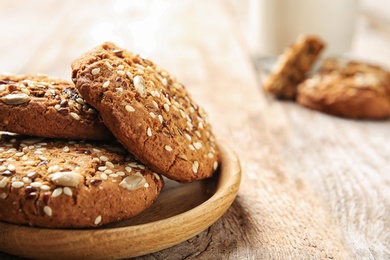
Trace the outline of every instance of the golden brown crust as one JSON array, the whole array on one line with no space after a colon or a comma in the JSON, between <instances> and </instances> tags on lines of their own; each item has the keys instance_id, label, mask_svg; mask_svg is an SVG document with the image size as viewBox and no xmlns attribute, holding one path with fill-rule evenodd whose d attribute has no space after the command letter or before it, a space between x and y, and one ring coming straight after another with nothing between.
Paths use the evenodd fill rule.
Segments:
<instances>
[{"instance_id":1,"label":"golden brown crust","mask_svg":"<svg viewBox=\"0 0 390 260\"><path fill-rule=\"evenodd\" d=\"M78 92L73 83L58 79L48 77L44 75L26 75L22 76L12 75L0 75L0 130L43 137L56 138L86 139L107 140L113 139L112 135L105 126L96 111L88 105Z\"/></svg>"},{"instance_id":2,"label":"golden brown crust","mask_svg":"<svg viewBox=\"0 0 390 260\"><path fill-rule=\"evenodd\" d=\"M298 88L297 102L303 106L333 115L350 118L365 119L382 119L390 117L390 98L389 94L390 84L390 77L387 71L377 66L361 62L351 61L346 61L338 59L326 59L322 65L319 73L301 83Z\"/></svg>"},{"instance_id":3,"label":"golden brown crust","mask_svg":"<svg viewBox=\"0 0 390 260\"><path fill-rule=\"evenodd\" d=\"M72 64L73 74L73 80L83 97L100 112L104 122L118 140L133 154L141 161L155 171L180 182L186 182L211 177L219 162L219 152L205 112L194 102L184 86L172 76L149 60L118 47L111 43L105 43L76 59Z\"/></svg>"},{"instance_id":4,"label":"golden brown crust","mask_svg":"<svg viewBox=\"0 0 390 260\"><path fill-rule=\"evenodd\" d=\"M94 227L132 217L142 212L157 198L163 186L162 178L132 158L121 145L116 144L37 138L1 133L0 138L0 221L24 225L53 228L71 228Z\"/></svg>"},{"instance_id":5,"label":"golden brown crust","mask_svg":"<svg viewBox=\"0 0 390 260\"><path fill-rule=\"evenodd\" d=\"M279 58L274 68L269 76L265 81L263 87L265 91L281 99L295 99L297 90L297 85L305 79L307 73L317 59L324 47L324 43L319 37L307 35L309 36L300 36L297 41L287 48Z\"/></svg>"}]
</instances>

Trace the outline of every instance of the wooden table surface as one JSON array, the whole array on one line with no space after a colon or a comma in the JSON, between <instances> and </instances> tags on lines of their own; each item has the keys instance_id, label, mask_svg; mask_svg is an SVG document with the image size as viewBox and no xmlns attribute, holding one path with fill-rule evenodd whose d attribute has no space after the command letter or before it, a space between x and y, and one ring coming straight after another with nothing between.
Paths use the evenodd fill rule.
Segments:
<instances>
[{"instance_id":1,"label":"wooden table surface","mask_svg":"<svg viewBox=\"0 0 390 260\"><path fill-rule=\"evenodd\" d=\"M252 29L253 1L226 0L196 1L155 0L141 1L110 0L104 1L55 1L1 0L0 5L0 71L19 74L42 73L70 80L70 64L78 55L106 41L111 41L132 51L142 53L170 72L183 82L195 98L207 111L217 136L225 141L235 150L241 161L243 178L239 194L231 207L221 219L200 234L174 247L152 254L140 257L139 259L360 259L390 259L390 121L360 121L341 119L305 109L291 102L280 102L268 97L262 92L259 72L254 62L253 52L255 35ZM385 0L362 0L351 55L390 68L390 3ZM1 252L0 259L19 259Z\"/></svg>"}]
</instances>

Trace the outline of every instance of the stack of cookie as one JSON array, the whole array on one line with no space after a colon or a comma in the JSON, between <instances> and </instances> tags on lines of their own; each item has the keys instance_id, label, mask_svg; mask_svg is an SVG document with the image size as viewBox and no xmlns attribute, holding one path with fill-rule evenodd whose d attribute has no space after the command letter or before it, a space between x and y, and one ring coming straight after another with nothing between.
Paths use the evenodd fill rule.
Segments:
<instances>
[{"instance_id":1,"label":"stack of cookie","mask_svg":"<svg viewBox=\"0 0 390 260\"><path fill-rule=\"evenodd\" d=\"M163 188L163 176L179 182L189 182L211 177L219 164L219 151L205 112L191 97L183 85L171 75L149 60L118 47L111 43L105 43L75 59L72 65L72 79L74 83L38 75L21 76L5 75L0 76L0 128L1 132L0 147L0 220L10 223L53 228L72 228L93 227L129 218L142 212L154 202Z\"/></svg>"},{"instance_id":2,"label":"stack of cookie","mask_svg":"<svg viewBox=\"0 0 390 260\"><path fill-rule=\"evenodd\" d=\"M317 72L311 75L309 73L319 56L325 45L322 39L315 36L301 36L296 42L286 49L279 59L271 74L264 83L264 87L265 91L281 99L285 99L296 100L298 104L318 111L342 117L360 119L385 119L390 117L390 72L387 70L378 66L362 62L333 57L324 59Z\"/></svg>"}]
</instances>

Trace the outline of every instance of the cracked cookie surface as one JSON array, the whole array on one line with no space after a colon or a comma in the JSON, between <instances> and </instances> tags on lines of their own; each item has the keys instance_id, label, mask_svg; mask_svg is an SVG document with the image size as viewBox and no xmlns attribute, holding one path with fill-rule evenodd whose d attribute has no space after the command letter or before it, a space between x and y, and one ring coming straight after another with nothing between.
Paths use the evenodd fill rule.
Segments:
<instances>
[{"instance_id":1,"label":"cracked cookie surface","mask_svg":"<svg viewBox=\"0 0 390 260\"><path fill-rule=\"evenodd\" d=\"M62 80L53 78L43 75L26 75L22 76L14 75L0 75L0 130L30 135L53 138L87 139L106 140L114 139L112 135L103 123L95 109L88 105L78 92L72 82Z\"/></svg>"},{"instance_id":2,"label":"cracked cookie surface","mask_svg":"<svg viewBox=\"0 0 390 260\"><path fill-rule=\"evenodd\" d=\"M111 43L104 43L81 56L72 63L72 78L77 88L85 99L99 111L105 124L119 141L138 159L155 171L177 181L186 182L210 177L218 166L219 156L217 145L205 112L201 107L196 104L184 86L171 75L149 60L125 50Z\"/></svg>"},{"instance_id":3,"label":"cracked cookie surface","mask_svg":"<svg viewBox=\"0 0 390 260\"><path fill-rule=\"evenodd\" d=\"M390 73L386 70L378 66L366 63L335 58L329 58L324 60L319 72L312 77L307 79L298 86L297 102L306 107L326 113L347 118L368 119L382 119L390 117Z\"/></svg>"},{"instance_id":4,"label":"cracked cookie surface","mask_svg":"<svg viewBox=\"0 0 390 260\"><path fill-rule=\"evenodd\" d=\"M161 176L155 173L136 160L119 144L95 142L56 140L24 136L0 132L0 221L31 226L54 228L74 228L93 227L130 218L140 213L150 206L159 194L163 186L163 180Z\"/></svg>"}]
</instances>

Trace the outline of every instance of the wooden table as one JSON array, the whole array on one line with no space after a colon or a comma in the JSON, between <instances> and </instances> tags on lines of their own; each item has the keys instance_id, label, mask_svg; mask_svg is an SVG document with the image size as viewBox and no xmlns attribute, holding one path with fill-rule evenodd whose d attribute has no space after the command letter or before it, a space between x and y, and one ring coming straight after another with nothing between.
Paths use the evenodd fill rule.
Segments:
<instances>
[{"instance_id":1,"label":"wooden table","mask_svg":"<svg viewBox=\"0 0 390 260\"><path fill-rule=\"evenodd\" d=\"M303 108L291 102L280 102L266 96L261 89L260 75L253 61L254 34L251 30L251 1L223 0L201 1L190 0L184 1L127 1L123 0L109 1L55 1L1 0L0 5L0 71L21 74L38 72L69 79L71 61L85 51L108 40L135 52L143 53L176 76L185 84L194 97L208 112L217 137L226 141L237 153L241 161L243 178L238 197L225 215L209 228L198 235L176 246L138 259L380 259L390 259L390 121L361 121L347 120L326 115ZM385 0L362 0L352 55L390 68L390 3ZM0 259L19 259L1 252Z\"/></svg>"}]
</instances>

